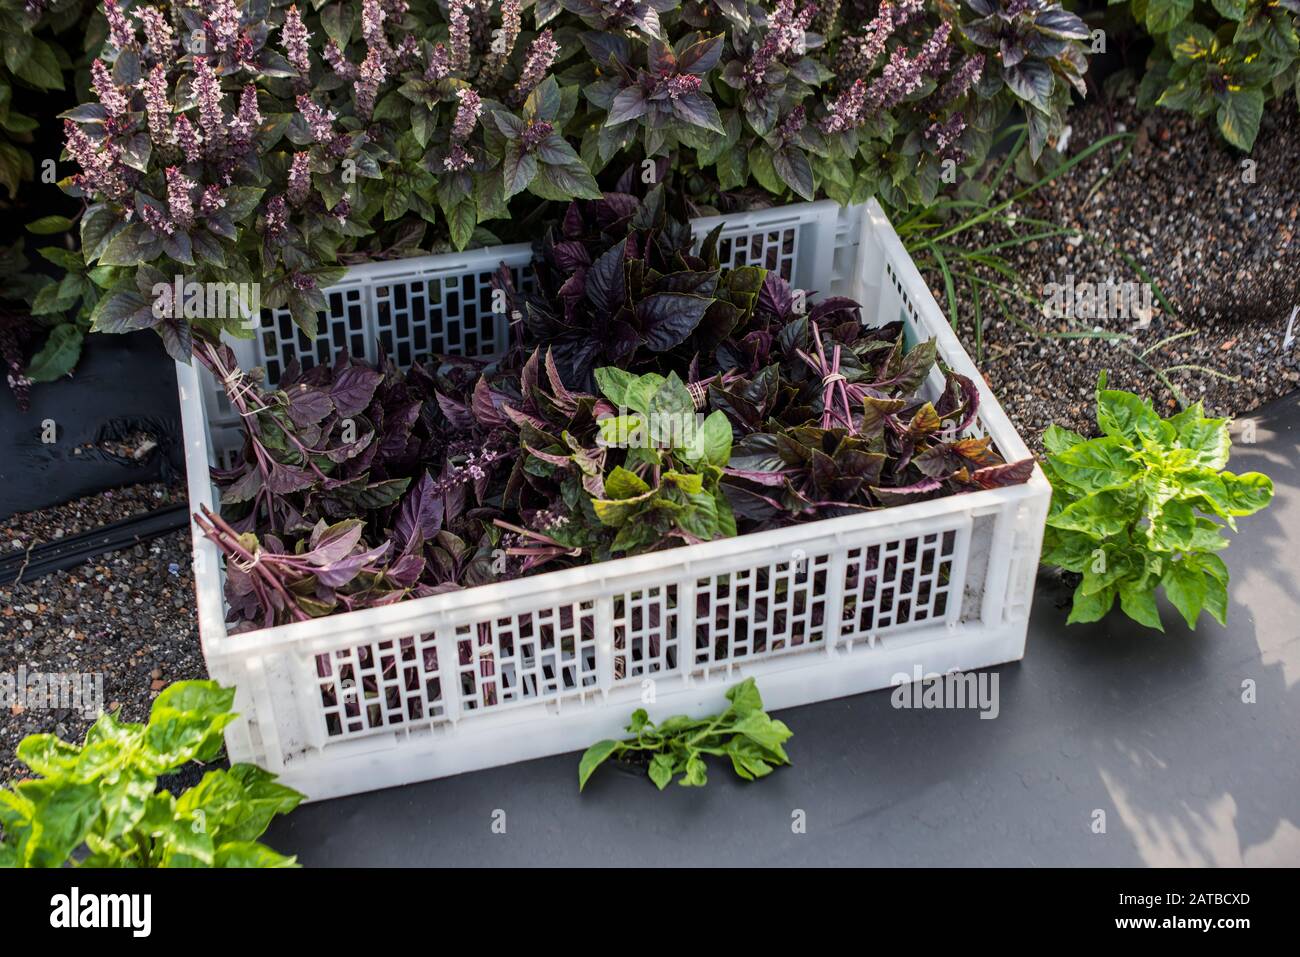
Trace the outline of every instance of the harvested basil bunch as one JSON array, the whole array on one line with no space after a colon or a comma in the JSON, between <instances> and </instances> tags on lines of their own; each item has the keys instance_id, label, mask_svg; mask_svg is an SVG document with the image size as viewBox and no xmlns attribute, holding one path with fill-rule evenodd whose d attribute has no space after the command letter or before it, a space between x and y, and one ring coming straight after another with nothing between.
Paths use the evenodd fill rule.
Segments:
<instances>
[{"instance_id":1,"label":"harvested basil bunch","mask_svg":"<svg viewBox=\"0 0 1300 957\"><path fill-rule=\"evenodd\" d=\"M832 296L811 305L780 276L757 266L723 267L717 230L696 248L684 219L669 214L670 198L658 186L642 199L621 192L574 203L539 245L530 292L515 290L505 269L496 277L514 320L510 348L491 360L435 355L404 373L389 365L377 371L344 355L330 366L288 370L274 391L235 367L231 352L201 341L195 353L223 383L247 430L244 447L233 468L213 472L222 492L222 515L200 515L200 524L227 556L227 597L232 619L241 629L283 623L558 568L1026 480L1033 461L1005 463L986 439L967 434L978 413L979 393L971 381L939 364L944 388L929 399L921 391L937 366L935 343L905 344L901 322L867 329L856 301Z\"/></svg>"}]
</instances>

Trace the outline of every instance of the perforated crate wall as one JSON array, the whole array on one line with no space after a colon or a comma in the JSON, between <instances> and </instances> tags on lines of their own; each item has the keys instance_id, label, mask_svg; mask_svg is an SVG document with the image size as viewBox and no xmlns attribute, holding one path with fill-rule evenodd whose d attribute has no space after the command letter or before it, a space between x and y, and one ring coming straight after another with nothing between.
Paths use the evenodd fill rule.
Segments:
<instances>
[{"instance_id":1,"label":"perforated crate wall","mask_svg":"<svg viewBox=\"0 0 1300 957\"><path fill-rule=\"evenodd\" d=\"M700 579L696 581L697 609L694 664L706 668L721 664L730 666L745 660L819 647L835 622L827 607L829 552L810 556L803 549L794 549L788 559Z\"/></svg>"},{"instance_id":2,"label":"perforated crate wall","mask_svg":"<svg viewBox=\"0 0 1300 957\"><path fill-rule=\"evenodd\" d=\"M657 581L597 598L554 604L544 595L511 613L485 617L468 614L433 631L359 644L312 656L309 720L321 723L306 734L324 742L354 739L393 730L412 731L530 705L581 703L604 691L651 682L690 682L750 664L799 655L859 654L929 625L953 626L962 616L962 582L970 540L968 517L955 514L941 528L899 536L877 534L840 549L810 548L817 539L781 551L788 557L747 561L728 572ZM607 620L609 639L603 652L597 623Z\"/></svg>"}]
</instances>

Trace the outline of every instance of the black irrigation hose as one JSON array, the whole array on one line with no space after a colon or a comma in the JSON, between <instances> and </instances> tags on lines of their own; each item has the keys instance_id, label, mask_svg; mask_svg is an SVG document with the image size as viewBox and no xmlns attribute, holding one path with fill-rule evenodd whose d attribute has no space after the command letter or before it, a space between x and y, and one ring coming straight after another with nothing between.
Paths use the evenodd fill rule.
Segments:
<instances>
[{"instance_id":1,"label":"black irrigation hose","mask_svg":"<svg viewBox=\"0 0 1300 957\"><path fill-rule=\"evenodd\" d=\"M56 571L72 568L99 555L132 546L186 526L189 522L189 503L180 503L135 516L89 531L0 556L0 585L15 585L25 581L31 581Z\"/></svg>"}]
</instances>

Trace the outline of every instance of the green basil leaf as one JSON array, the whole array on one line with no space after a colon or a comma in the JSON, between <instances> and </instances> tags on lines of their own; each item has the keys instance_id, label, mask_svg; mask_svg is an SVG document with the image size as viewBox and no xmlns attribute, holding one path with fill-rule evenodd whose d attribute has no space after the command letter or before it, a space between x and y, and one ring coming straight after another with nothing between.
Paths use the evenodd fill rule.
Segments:
<instances>
[{"instance_id":1,"label":"green basil leaf","mask_svg":"<svg viewBox=\"0 0 1300 957\"><path fill-rule=\"evenodd\" d=\"M1114 602L1116 591L1115 587L1109 587L1093 594L1084 594L1082 583L1074 593L1073 603L1071 612L1067 619L1067 624L1087 623L1099 620L1108 613Z\"/></svg>"},{"instance_id":2,"label":"green basil leaf","mask_svg":"<svg viewBox=\"0 0 1300 957\"><path fill-rule=\"evenodd\" d=\"M21 796L31 802L32 810L28 828L18 842L24 867L61 867L86 838L100 812L99 789L95 783L71 783L56 777L43 780L20 782L17 787Z\"/></svg>"},{"instance_id":3,"label":"green basil leaf","mask_svg":"<svg viewBox=\"0 0 1300 957\"><path fill-rule=\"evenodd\" d=\"M67 217L59 215L47 215L27 224L25 228L31 233L39 235L52 235L62 233L70 229L73 225L73 221Z\"/></svg>"},{"instance_id":4,"label":"green basil leaf","mask_svg":"<svg viewBox=\"0 0 1300 957\"><path fill-rule=\"evenodd\" d=\"M84 335L81 329L74 324L64 323L54 327L50 332L43 346L33 357L25 373L33 382L49 382L68 374L74 369L80 357Z\"/></svg>"},{"instance_id":5,"label":"green basil leaf","mask_svg":"<svg viewBox=\"0 0 1300 957\"><path fill-rule=\"evenodd\" d=\"M1119 533L1128 527L1134 519L1132 502L1127 496L1116 490L1104 490L1087 495L1071 504L1049 520L1048 524L1056 528L1081 532L1092 538L1100 540Z\"/></svg>"},{"instance_id":6,"label":"green basil leaf","mask_svg":"<svg viewBox=\"0 0 1300 957\"><path fill-rule=\"evenodd\" d=\"M238 841L224 844L216 848L212 866L219 868L278 868L297 867L296 856L288 856L282 855L261 844L249 841Z\"/></svg>"},{"instance_id":7,"label":"green basil leaf","mask_svg":"<svg viewBox=\"0 0 1300 957\"><path fill-rule=\"evenodd\" d=\"M1121 487L1129 483L1143 470L1143 466L1132 457L1132 448L1126 437L1113 435L1080 443L1049 458L1056 475L1070 484L1086 492L1092 492Z\"/></svg>"},{"instance_id":8,"label":"green basil leaf","mask_svg":"<svg viewBox=\"0 0 1300 957\"><path fill-rule=\"evenodd\" d=\"M1147 0L1146 15L1146 23L1150 33L1155 34L1161 34L1169 32L1175 25L1183 21L1191 13L1193 6L1193 0Z\"/></svg>"},{"instance_id":9,"label":"green basil leaf","mask_svg":"<svg viewBox=\"0 0 1300 957\"><path fill-rule=\"evenodd\" d=\"M1082 435L1067 429L1052 424L1044 432L1042 438L1044 447L1050 454L1059 454L1074 446L1087 441Z\"/></svg>"},{"instance_id":10,"label":"green basil leaf","mask_svg":"<svg viewBox=\"0 0 1300 957\"><path fill-rule=\"evenodd\" d=\"M1195 629L1197 619L1204 605L1207 591L1206 576L1200 569L1188 564L1185 560L1168 562L1161 580L1166 596L1183 617L1190 629Z\"/></svg>"},{"instance_id":11,"label":"green basil leaf","mask_svg":"<svg viewBox=\"0 0 1300 957\"><path fill-rule=\"evenodd\" d=\"M650 490L650 486L642 479L634 473L620 466L616 466L605 479L604 484L607 496L612 499L631 499L642 495Z\"/></svg>"},{"instance_id":12,"label":"green basil leaf","mask_svg":"<svg viewBox=\"0 0 1300 957\"><path fill-rule=\"evenodd\" d=\"M1255 472L1250 472L1237 475L1224 472L1221 476L1227 498L1229 514L1236 516L1250 515L1268 505L1273 496L1273 483L1268 476Z\"/></svg>"},{"instance_id":13,"label":"green basil leaf","mask_svg":"<svg viewBox=\"0 0 1300 957\"><path fill-rule=\"evenodd\" d=\"M1164 631L1152 589L1144 583L1126 583L1119 589L1121 608L1129 617L1142 624L1160 631Z\"/></svg>"},{"instance_id":14,"label":"green basil leaf","mask_svg":"<svg viewBox=\"0 0 1300 957\"><path fill-rule=\"evenodd\" d=\"M617 751L620 746L620 742L608 739L597 742L589 747L583 754L579 764L578 774L580 791L585 788L587 782L596 769L601 764Z\"/></svg>"},{"instance_id":15,"label":"green basil leaf","mask_svg":"<svg viewBox=\"0 0 1300 957\"><path fill-rule=\"evenodd\" d=\"M648 773L651 780L661 792L670 784L676 769L676 760L669 754L656 754L652 760L648 769Z\"/></svg>"},{"instance_id":16,"label":"green basil leaf","mask_svg":"<svg viewBox=\"0 0 1300 957\"><path fill-rule=\"evenodd\" d=\"M1163 446L1172 443L1176 435L1174 428L1159 417L1149 401L1124 391L1099 389L1097 395L1097 423L1106 436L1122 436L1135 442L1144 437Z\"/></svg>"},{"instance_id":17,"label":"green basil leaf","mask_svg":"<svg viewBox=\"0 0 1300 957\"><path fill-rule=\"evenodd\" d=\"M1249 153L1257 136L1263 112L1265 99L1263 90L1248 87L1234 90L1230 88L1222 97L1217 112L1217 121L1220 132L1229 143Z\"/></svg>"}]
</instances>

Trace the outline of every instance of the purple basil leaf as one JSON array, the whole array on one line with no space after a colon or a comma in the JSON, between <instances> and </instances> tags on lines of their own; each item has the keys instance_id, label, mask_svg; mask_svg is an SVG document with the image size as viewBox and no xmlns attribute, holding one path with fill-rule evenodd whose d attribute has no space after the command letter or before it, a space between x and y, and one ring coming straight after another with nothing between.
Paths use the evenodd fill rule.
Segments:
<instances>
[{"instance_id":1,"label":"purple basil leaf","mask_svg":"<svg viewBox=\"0 0 1300 957\"><path fill-rule=\"evenodd\" d=\"M787 461L781 456L777 435L757 432L746 436L734 444L728 471L777 472L787 468Z\"/></svg>"},{"instance_id":2,"label":"purple basil leaf","mask_svg":"<svg viewBox=\"0 0 1300 957\"><path fill-rule=\"evenodd\" d=\"M1064 9L1057 8L1038 11L1034 17L1034 28L1038 31L1063 39L1086 40L1091 36L1088 26L1079 16Z\"/></svg>"},{"instance_id":3,"label":"purple basil leaf","mask_svg":"<svg viewBox=\"0 0 1300 957\"><path fill-rule=\"evenodd\" d=\"M687 338L700 322L712 300L704 296L680 293L664 292L651 295L636 305L636 314L642 328L642 333L646 346L653 351L662 352L677 346Z\"/></svg>"},{"instance_id":4,"label":"purple basil leaf","mask_svg":"<svg viewBox=\"0 0 1300 957\"><path fill-rule=\"evenodd\" d=\"M303 376L303 370L299 359L295 356L289 360L280 376L278 384L280 388L287 391L290 386L296 384Z\"/></svg>"},{"instance_id":5,"label":"purple basil leaf","mask_svg":"<svg viewBox=\"0 0 1300 957\"><path fill-rule=\"evenodd\" d=\"M762 493L759 489L751 488L733 481L724 480L722 486L736 519L758 523L767 523L786 514L786 509L780 501Z\"/></svg>"},{"instance_id":6,"label":"purple basil leaf","mask_svg":"<svg viewBox=\"0 0 1300 957\"><path fill-rule=\"evenodd\" d=\"M908 397L919 389L933 367L937 356L937 342L932 339L918 343L902 355L895 370L886 373L887 377L872 384L878 390L891 393L896 397Z\"/></svg>"},{"instance_id":7,"label":"purple basil leaf","mask_svg":"<svg viewBox=\"0 0 1300 957\"><path fill-rule=\"evenodd\" d=\"M673 115L678 119L692 126L699 127L720 134L726 134L717 107L709 97L698 91L692 91L670 100ZM811 170L809 169L809 181L811 184ZM807 164L807 158L803 157L804 163ZM807 198L812 199L810 194Z\"/></svg>"},{"instance_id":8,"label":"purple basil leaf","mask_svg":"<svg viewBox=\"0 0 1300 957\"><path fill-rule=\"evenodd\" d=\"M724 43L723 33L699 40L687 47L678 57L677 68L678 72L700 75L704 75L717 66L723 51Z\"/></svg>"},{"instance_id":9,"label":"purple basil leaf","mask_svg":"<svg viewBox=\"0 0 1300 957\"><path fill-rule=\"evenodd\" d=\"M647 53L647 64L649 68L649 72L655 75L670 75L677 72L677 59L673 49L661 40L652 39L648 44Z\"/></svg>"},{"instance_id":10,"label":"purple basil leaf","mask_svg":"<svg viewBox=\"0 0 1300 957\"><path fill-rule=\"evenodd\" d=\"M191 361L193 344L192 330L190 324L183 319L165 319L154 327L162 339L165 350L172 359L187 364Z\"/></svg>"},{"instance_id":11,"label":"purple basil leaf","mask_svg":"<svg viewBox=\"0 0 1300 957\"><path fill-rule=\"evenodd\" d=\"M1034 460L1030 458L1017 462L986 467L977 470L970 475L970 481L974 484L986 489L1003 487L1026 482L1032 474L1034 466Z\"/></svg>"},{"instance_id":12,"label":"purple basil leaf","mask_svg":"<svg viewBox=\"0 0 1300 957\"><path fill-rule=\"evenodd\" d=\"M581 211L578 202L574 201L567 207L561 223L561 230L563 235L569 238L578 238L584 234L584 226Z\"/></svg>"},{"instance_id":13,"label":"purple basil leaf","mask_svg":"<svg viewBox=\"0 0 1300 957\"><path fill-rule=\"evenodd\" d=\"M383 545L369 551L348 557L320 568L315 573L319 583L329 588L342 588L354 579L358 574L384 556L392 545L386 541Z\"/></svg>"},{"instance_id":14,"label":"purple basil leaf","mask_svg":"<svg viewBox=\"0 0 1300 957\"><path fill-rule=\"evenodd\" d=\"M942 489L942 482L933 478L927 477L911 485L892 488L872 486L870 490L880 503L885 506L905 505L911 502L921 501L934 497L935 493Z\"/></svg>"},{"instance_id":15,"label":"purple basil leaf","mask_svg":"<svg viewBox=\"0 0 1300 957\"><path fill-rule=\"evenodd\" d=\"M480 377L474 388L471 407L475 420L481 425L489 428L505 425L508 420L506 415L502 409L507 400L506 396L491 389L488 385L485 378Z\"/></svg>"},{"instance_id":16,"label":"purple basil leaf","mask_svg":"<svg viewBox=\"0 0 1300 957\"><path fill-rule=\"evenodd\" d=\"M364 522L359 519L345 520L329 527L322 518L314 529L309 541L311 550L305 555L312 564L320 566L329 565L342 560L349 555L360 541L364 530Z\"/></svg>"},{"instance_id":17,"label":"purple basil leaf","mask_svg":"<svg viewBox=\"0 0 1300 957\"><path fill-rule=\"evenodd\" d=\"M620 227L626 229L625 223L642 206L637 197L627 192L605 192L603 199L592 203L592 214L599 229L603 232L618 232Z\"/></svg>"},{"instance_id":18,"label":"purple basil leaf","mask_svg":"<svg viewBox=\"0 0 1300 957\"><path fill-rule=\"evenodd\" d=\"M361 365L349 365L341 370L335 378L330 391L330 396L339 415L345 417L357 416L368 407L382 379L380 373Z\"/></svg>"},{"instance_id":19,"label":"purple basil leaf","mask_svg":"<svg viewBox=\"0 0 1300 957\"><path fill-rule=\"evenodd\" d=\"M945 428L957 433L964 432L975 419L979 405L979 391L968 377L948 370L944 393L935 404L935 410L944 421ZM953 425L953 420L959 412L960 416Z\"/></svg>"},{"instance_id":20,"label":"purple basil leaf","mask_svg":"<svg viewBox=\"0 0 1300 957\"><path fill-rule=\"evenodd\" d=\"M475 420L469 409L466 405L439 392L435 392L435 398L438 406L453 428L464 431L472 428Z\"/></svg>"},{"instance_id":21,"label":"purple basil leaf","mask_svg":"<svg viewBox=\"0 0 1300 957\"><path fill-rule=\"evenodd\" d=\"M586 297L600 314L611 314L623 304L625 294L624 277L625 244L621 242L616 244L595 260L586 276Z\"/></svg>"},{"instance_id":22,"label":"purple basil leaf","mask_svg":"<svg viewBox=\"0 0 1300 957\"><path fill-rule=\"evenodd\" d=\"M553 261L558 268L567 273L573 272L580 268L589 266L591 262L587 249L582 243L571 240L565 240L555 244L553 248Z\"/></svg>"},{"instance_id":23,"label":"purple basil leaf","mask_svg":"<svg viewBox=\"0 0 1300 957\"><path fill-rule=\"evenodd\" d=\"M359 435L353 442L335 446L325 450L324 454L331 461L337 464L350 460L362 452L370 445L374 438L374 430L368 430L363 434Z\"/></svg>"},{"instance_id":24,"label":"purple basil leaf","mask_svg":"<svg viewBox=\"0 0 1300 957\"><path fill-rule=\"evenodd\" d=\"M627 37L621 34L593 31L583 31L579 36L588 54L595 63L603 66L608 63L610 56L614 56L617 61L626 64L631 60L631 45Z\"/></svg>"},{"instance_id":25,"label":"purple basil leaf","mask_svg":"<svg viewBox=\"0 0 1300 957\"><path fill-rule=\"evenodd\" d=\"M869 452L854 449L838 451L834 457L835 464L840 476L838 487L843 488L851 485L854 491L862 484L873 485L879 482L888 457L885 453ZM838 490L839 497L847 497L847 493Z\"/></svg>"},{"instance_id":26,"label":"purple basil leaf","mask_svg":"<svg viewBox=\"0 0 1300 957\"><path fill-rule=\"evenodd\" d=\"M296 426L305 427L319 423L335 409L328 393L320 389L310 387L300 383L285 390L289 400L288 414Z\"/></svg>"},{"instance_id":27,"label":"purple basil leaf","mask_svg":"<svg viewBox=\"0 0 1300 957\"><path fill-rule=\"evenodd\" d=\"M1019 97L1037 106L1044 106L1052 92L1054 84L1054 75L1050 67L1042 61L1028 60L1003 70L1003 76L1008 87Z\"/></svg>"},{"instance_id":28,"label":"purple basil leaf","mask_svg":"<svg viewBox=\"0 0 1300 957\"><path fill-rule=\"evenodd\" d=\"M950 444L942 443L934 445L912 458L911 462L927 477L938 479L944 478L950 475L965 464L961 457L953 451Z\"/></svg>"},{"instance_id":29,"label":"purple basil leaf","mask_svg":"<svg viewBox=\"0 0 1300 957\"><path fill-rule=\"evenodd\" d=\"M420 415L422 403L418 401L413 401L394 409L389 409L387 413L379 453L386 458L401 456L408 446L413 428Z\"/></svg>"},{"instance_id":30,"label":"purple basil leaf","mask_svg":"<svg viewBox=\"0 0 1300 957\"><path fill-rule=\"evenodd\" d=\"M793 293L788 283L778 273L768 272L759 295L756 311L765 317L784 320L790 313L793 306Z\"/></svg>"},{"instance_id":31,"label":"purple basil leaf","mask_svg":"<svg viewBox=\"0 0 1300 957\"><path fill-rule=\"evenodd\" d=\"M654 286L654 292L667 292L688 293L708 297L716 295L720 274L719 270L711 271L680 271L664 275Z\"/></svg>"},{"instance_id":32,"label":"purple basil leaf","mask_svg":"<svg viewBox=\"0 0 1300 957\"><path fill-rule=\"evenodd\" d=\"M1019 42L1019 38L1003 36L1000 40L1000 54L1003 66L1008 69L1015 66L1023 60L1026 54L1025 47Z\"/></svg>"},{"instance_id":33,"label":"purple basil leaf","mask_svg":"<svg viewBox=\"0 0 1300 957\"><path fill-rule=\"evenodd\" d=\"M783 486L791 472L786 470L776 470L766 471L741 469L728 467L723 470L726 475L751 481L757 484L775 487Z\"/></svg>"},{"instance_id":34,"label":"purple basil leaf","mask_svg":"<svg viewBox=\"0 0 1300 957\"><path fill-rule=\"evenodd\" d=\"M774 152L772 158L773 166L779 178L798 195L809 202L815 198L813 175L811 165L804 151L794 146L787 144Z\"/></svg>"},{"instance_id":35,"label":"purple basil leaf","mask_svg":"<svg viewBox=\"0 0 1300 957\"><path fill-rule=\"evenodd\" d=\"M529 454L541 460L560 467L567 468L573 465L573 456L569 455L546 452L525 444L523 447Z\"/></svg>"},{"instance_id":36,"label":"purple basil leaf","mask_svg":"<svg viewBox=\"0 0 1300 957\"><path fill-rule=\"evenodd\" d=\"M543 430L548 427L548 423L543 419L533 414L516 409L507 402L503 402L500 407L501 410L512 423L521 428L527 424Z\"/></svg>"},{"instance_id":37,"label":"purple basil leaf","mask_svg":"<svg viewBox=\"0 0 1300 957\"><path fill-rule=\"evenodd\" d=\"M579 267L562 285L557 293L564 306L565 319L570 321L574 320L580 302L585 298L587 279L587 268Z\"/></svg>"},{"instance_id":38,"label":"purple basil leaf","mask_svg":"<svg viewBox=\"0 0 1300 957\"><path fill-rule=\"evenodd\" d=\"M443 519L443 496L435 492L435 482L426 471L415 486L403 498L394 526L398 541L403 547L417 538L426 541L431 540L441 530Z\"/></svg>"},{"instance_id":39,"label":"purple basil leaf","mask_svg":"<svg viewBox=\"0 0 1300 957\"><path fill-rule=\"evenodd\" d=\"M548 348L544 360L546 374L557 406L570 415L576 412L579 399L587 397L577 393L571 392L565 385L555 363L552 350Z\"/></svg>"},{"instance_id":40,"label":"purple basil leaf","mask_svg":"<svg viewBox=\"0 0 1300 957\"><path fill-rule=\"evenodd\" d=\"M830 297L816 303L809 312L808 316L810 321L818 322L825 330L828 316L837 321L850 321L856 326L860 326L861 306L854 300L847 297Z\"/></svg>"},{"instance_id":41,"label":"purple basil leaf","mask_svg":"<svg viewBox=\"0 0 1300 957\"><path fill-rule=\"evenodd\" d=\"M1000 459L989 447L989 440L981 438L963 438L952 442L936 444L915 457L912 461L923 474L935 478L946 478L961 470L969 470L972 466L983 468L1003 464Z\"/></svg>"},{"instance_id":42,"label":"purple basil leaf","mask_svg":"<svg viewBox=\"0 0 1300 957\"><path fill-rule=\"evenodd\" d=\"M605 126L615 126L644 116L650 106L640 86L631 86L620 91L614 98L607 115Z\"/></svg>"},{"instance_id":43,"label":"purple basil leaf","mask_svg":"<svg viewBox=\"0 0 1300 957\"><path fill-rule=\"evenodd\" d=\"M272 462L271 471L266 481L266 488L274 494L281 495L302 490L310 487L316 482L316 476L309 470Z\"/></svg>"},{"instance_id":44,"label":"purple basil leaf","mask_svg":"<svg viewBox=\"0 0 1300 957\"><path fill-rule=\"evenodd\" d=\"M229 505L250 500L262 489L262 475L258 468L250 466L244 474L239 479L223 488L221 492L221 505Z\"/></svg>"},{"instance_id":45,"label":"purple basil leaf","mask_svg":"<svg viewBox=\"0 0 1300 957\"><path fill-rule=\"evenodd\" d=\"M425 568L425 561L421 554L415 553L407 553L398 558L385 572L386 578L405 588L411 588L417 584ZM373 604L381 604L385 601L381 598Z\"/></svg>"}]
</instances>

